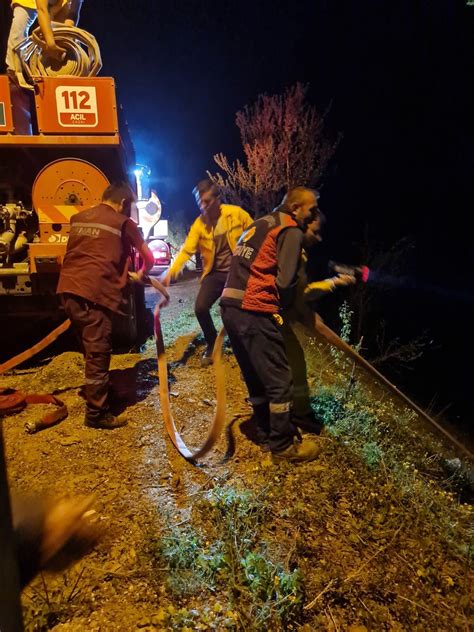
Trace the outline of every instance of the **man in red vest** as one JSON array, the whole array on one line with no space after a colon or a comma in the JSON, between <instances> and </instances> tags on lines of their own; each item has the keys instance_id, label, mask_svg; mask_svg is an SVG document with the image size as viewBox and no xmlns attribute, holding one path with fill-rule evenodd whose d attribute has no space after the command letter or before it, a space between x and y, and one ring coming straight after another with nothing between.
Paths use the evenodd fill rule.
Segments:
<instances>
[{"instance_id":1,"label":"man in red vest","mask_svg":"<svg viewBox=\"0 0 474 632\"><path fill-rule=\"evenodd\" d=\"M247 386L259 428L261 441L269 446L274 463L286 460L296 462L315 460L319 452L319 445L313 441L297 441L298 432L292 418L292 378L281 329L279 310L292 304L302 252L304 231L318 213L317 192L300 186L289 191L284 197L282 203L271 213L255 221L242 235L234 252L226 285L223 291L221 301L223 321L235 355Z\"/></svg>"},{"instance_id":2,"label":"man in red vest","mask_svg":"<svg viewBox=\"0 0 474 632\"><path fill-rule=\"evenodd\" d=\"M67 315L71 320L81 340L85 357L85 369L86 425L96 428L113 429L124 425L128 422L120 417L116 417L109 411L108 402L109 368L112 346L112 314L119 311L122 300L122 291L127 281L128 261L132 246L138 251L144 262L138 273L139 280L154 266L154 257L135 224L129 217L131 204L136 197L128 185L123 183L109 186L105 191L100 205L72 216L70 235L57 289Z\"/></svg>"}]
</instances>

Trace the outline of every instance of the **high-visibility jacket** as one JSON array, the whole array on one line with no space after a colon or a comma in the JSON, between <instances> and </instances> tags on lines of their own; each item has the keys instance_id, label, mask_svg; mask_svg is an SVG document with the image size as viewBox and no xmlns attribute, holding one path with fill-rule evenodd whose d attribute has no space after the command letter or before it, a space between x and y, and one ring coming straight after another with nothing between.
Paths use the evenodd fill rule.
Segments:
<instances>
[{"instance_id":1,"label":"high-visibility jacket","mask_svg":"<svg viewBox=\"0 0 474 632\"><path fill-rule=\"evenodd\" d=\"M214 228L208 225L200 215L192 225L184 244L176 258L170 270L170 277L175 278L179 273L187 261L199 250L203 261L203 273L201 278L204 278L213 268L215 253ZM225 204L221 204L221 216L225 222L227 241L231 251L233 252L241 235L244 231L253 221L251 217L245 210L238 206Z\"/></svg>"},{"instance_id":2,"label":"high-visibility jacket","mask_svg":"<svg viewBox=\"0 0 474 632\"><path fill-rule=\"evenodd\" d=\"M14 5L18 5L28 9L32 9L35 10L36 8L36 1L34 0L12 0L11 3L12 7Z\"/></svg>"},{"instance_id":3,"label":"high-visibility jacket","mask_svg":"<svg viewBox=\"0 0 474 632\"><path fill-rule=\"evenodd\" d=\"M18 5L28 9L32 9L34 10L37 8L36 1L37 0L11 0L11 5ZM68 0L58 0L60 1L55 4L60 4L61 7L65 6L68 2Z\"/></svg>"}]
</instances>

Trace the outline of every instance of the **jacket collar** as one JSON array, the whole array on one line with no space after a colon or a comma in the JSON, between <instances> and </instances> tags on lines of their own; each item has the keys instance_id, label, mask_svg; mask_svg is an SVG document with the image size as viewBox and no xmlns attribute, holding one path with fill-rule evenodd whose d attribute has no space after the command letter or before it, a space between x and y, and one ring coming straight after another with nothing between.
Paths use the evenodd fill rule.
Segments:
<instances>
[{"instance_id":1,"label":"jacket collar","mask_svg":"<svg viewBox=\"0 0 474 632\"><path fill-rule=\"evenodd\" d=\"M273 209L273 212L276 213L278 212L283 213L291 217L294 219L290 211L282 204L279 205Z\"/></svg>"}]
</instances>

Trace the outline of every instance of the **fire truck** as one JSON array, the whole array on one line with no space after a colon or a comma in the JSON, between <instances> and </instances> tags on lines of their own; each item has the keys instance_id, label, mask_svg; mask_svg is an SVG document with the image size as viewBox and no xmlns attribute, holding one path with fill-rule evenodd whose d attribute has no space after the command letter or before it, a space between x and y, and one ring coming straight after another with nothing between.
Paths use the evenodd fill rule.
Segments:
<instances>
[{"instance_id":1,"label":"fire truck","mask_svg":"<svg viewBox=\"0 0 474 632\"><path fill-rule=\"evenodd\" d=\"M14 97L15 87L6 76L0 76L0 332L8 331L10 323L24 320L34 322L45 321L55 327L64 317L55 292L61 265L66 249L72 215L99 203L103 192L109 183L116 181L133 181L134 153L123 111L117 103L114 79L106 77L71 77L65 76L36 78L27 108L15 108ZM114 324L115 346L132 346L139 337L140 322L144 321L144 289L132 284L126 288L122 309Z\"/></svg>"}]
</instances>

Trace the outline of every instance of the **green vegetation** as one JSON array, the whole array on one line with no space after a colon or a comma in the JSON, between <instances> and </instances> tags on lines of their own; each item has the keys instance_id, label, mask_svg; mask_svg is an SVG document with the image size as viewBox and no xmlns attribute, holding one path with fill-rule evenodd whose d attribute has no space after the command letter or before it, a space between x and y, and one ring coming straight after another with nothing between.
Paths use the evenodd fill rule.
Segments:
<instances>
[{"instance_id":1,"label":"green vegetation","mask_svg":"<svg viewBox=\"0 0 474 632\"><path fill-rule=\"evenodd\" d=\"M194 312L194 295L183 304L181 309L174 314L172 320L167 320L165 326L163 326L163 337L164 343L167 348L174 344L179 337L183 336L183 332L196 332L200 331ZM211 308L211 315L217 328L221 327L222 323L218 303ZM202 334L199 333L197 341L199 343L204 341ZM149 344L154 344L151 340Z\"/></svg>"},{"instance_id":2,"label":"green vegetation","mask_svg":"<svg viewBox=\"0 0 474 632\"><path fill-rule=\"evenodd\" d=\"M313 409L324 425L319 458L313 463L273 465L270 458L244 436L237 436L235 457L222 464L219 457L226 447L221 444L199 468L185 462L172 449L166 450L160 423L151 424L149 408L137 405L136 436L147 441L138 447L130 433L117 450L115 435L101 462L96 446L87 437L78 443L79 457L90 444L89 461L98 461L108 477L101 482L109 532L97 550L74 567L62 576L39 578L23 593L26 629L31 632L53 629L89 630L110 629L137 629L147 632L173 630L312 631L465 631L473 629L472 602L474 535L472 507L465 503L471 482L469 469L430 433L413 412L403 406L337 350L334 356L323 340L308 337L301 341L306 354ZM208 397L209 380L193 380L193 400L187 399L189 376L195 377L196 367L185 366L175 369L177 384L183 384L186 396L176 398L177 421L195 413L196 400ZM163 324L166 340L196 329L191 301L186 296L179 317ZM234 361L225 363L230 406L241 406L239 370ZM207 420L193 417L197 434L206 430ZM64 444L57 443L56 459L64 464ZM110 469L110 453L124 458ZM74 485L83 484L86 478L72 479ZM49 442L44 449L53 450L56 443ZM35 442L33 456L39 453Z\"/></svg>"},{"instance_id":3,"label":"green vegetation","mask_svg":"<svg viewBox=\"0 0 474 632\"><path fill-rule=\"evenodd\" d=\"M160 539L152 543L152 550L161 565L164 561L169 567L167 586L176 599L201 595L204 589L207 593L205 600L211 602L217 591L223 591L224 601L215 601L214 606L201 611L195 609L163 610L163 618L170 629L186 629L186 625L193 629L209 629L226 629L268 630L270 626L279 629L294 629L294 624L301 614L303 591L301 576L298 570L285 569L282 563L273 559L262 536L262 529L268 514L268 507L263 494L258 497L251 492L230 487L216 487L198 500L193 509L193 520L200 528L187 526L173 528Z\"/></svg>"},{"instance_id":4,"label":"green vegetation","mask_svg":"<svg viewBox=\"0 0 474 632\"><path fill-rule=\"evenodd\" d=\"M415 413L400 406L393 398L354 370L352 363L339 351L333 352L316 339L305 345L310 375L318 375L318 381L313 380L312 408L325 425L320 459L311 464L274 466L259 453L235 466L240 486L218 487L193 502L189 523L157 539L156 554L168 567L167 584L173 604L172 612L163 610L164 629L309 630L357 629L362 630L468 630L471 625L471 590L474 537L471 507L462 501L468 479L464 465L449 470L446 448L420 424ZM350 314L346 314L346 334L349 330Z\"/></svg>"}]
</instances>

